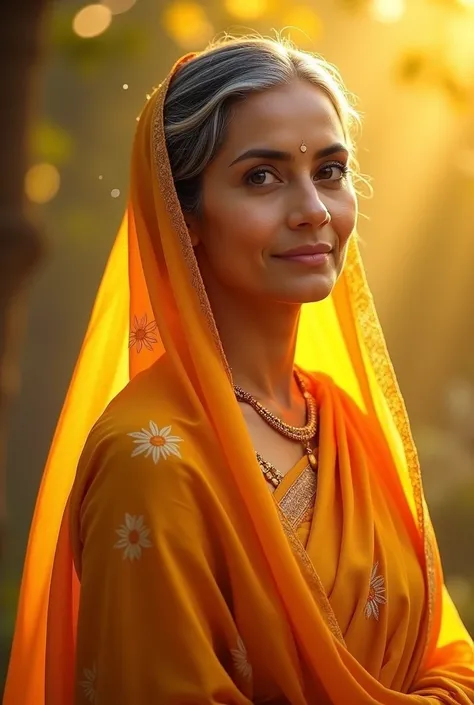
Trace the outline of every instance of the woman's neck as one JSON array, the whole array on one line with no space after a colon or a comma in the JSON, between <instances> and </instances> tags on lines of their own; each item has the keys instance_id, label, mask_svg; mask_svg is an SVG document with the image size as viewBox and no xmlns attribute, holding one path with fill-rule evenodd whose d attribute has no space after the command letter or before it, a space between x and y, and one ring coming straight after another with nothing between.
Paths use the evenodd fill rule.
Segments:
<instances>
[{"instance_id":1,"label":"woman's neck","mask_svg":"<svg viewBox=\"0 0 474 705\"><path fill-rule=\"evenodd\" d=\"M267 402L272 401L281 407L291 407L295 392L294 363L300 306L284 304L276 305L270 309L267 303L228 295L221 291L218 296L210 296L210 302L224 351L229 365L232 371L233 381L258 399Z\"/></svg>"}]
</instances>

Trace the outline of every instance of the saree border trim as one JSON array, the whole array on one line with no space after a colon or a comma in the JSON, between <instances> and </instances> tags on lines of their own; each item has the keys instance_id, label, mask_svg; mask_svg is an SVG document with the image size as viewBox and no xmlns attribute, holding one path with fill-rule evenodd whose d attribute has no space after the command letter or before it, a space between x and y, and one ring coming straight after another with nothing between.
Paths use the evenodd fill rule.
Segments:
<instances>
[{"instance_id":1,"label":"saree border trim","mask_svg":"<svg viewBox=\"0 0 474 705\"><path fill-rule=\"evenodd\" d=\"M175 73L182 64L192 59L196 55L191 53L183 57L178 61L170 75L160 85L156 92L156 97L152 115L152 152L160 183L163 184L163 199L173 230L177 233L183 261L191 276L191 287L197 297L200 307L205 319L214 344L221 358L228 378L232 379L231 371L225 354L199 268L190 237L179 203L175 187L167 150L164 121L164 105L169 85Z\"/></svg>"},{"instance_id":2,"label":"saree border trim","mask_svg":"<svg viewBox=\"0 0 474 705\"><path fill-rule=\"evenodd\" d=\"M409 423L407 411L389 354L362 263L361 256L354 236L349 243L349 253L345 270L346 278L355 311L359 335L364 343L372 365L377 382L382 392L401 438L406 458L409 477L413 492L417 517L417 523L423 542L425 562L425 577L427 589L428 611L427 637L424 651L421 661L425 658L432 636L436 590L436 577L434 553L429 534L427 513L424 505L421 472L418 456Z\"/></svg>"},{"instance_id":3,"label":"saree border trim","mask_svg":"<svg viewBox=\"0 0 474 705\"><path fill-rule=\"evenodd\" d=\"M346 646L342 632L323 585L304 547L294 531L289 521L276 501L275 503L283 528L299 566L303 576L305 579L328 627L335 638L344 646Z\"/></svg>"},{"instance_id":4,"label":"saree border trim","mask_svg":"<svg viewBox=\"0 0 474 705\"><path fill-rule=\"evenodd\" d=\"M277 503L287 518L292 528L297 528L304 519L309 510L313 510L317 489L317 476L314 470L307 464L301 471L298 476L286 491L282 497Z\"/></svg>"}]
</instances>

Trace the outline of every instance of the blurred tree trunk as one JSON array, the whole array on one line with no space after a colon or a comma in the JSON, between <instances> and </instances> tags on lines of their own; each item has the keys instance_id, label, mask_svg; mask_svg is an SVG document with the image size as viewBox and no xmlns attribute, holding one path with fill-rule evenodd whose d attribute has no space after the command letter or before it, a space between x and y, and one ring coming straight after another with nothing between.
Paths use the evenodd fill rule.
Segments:
<instances>
[{"instance_id":1,"label":"blurred tree trunk","mask_svg":"<svg viewBox=\"0 0 474 705\"><path fill-rule=\"evenodd\" d=\"M26 316L25 293L27 281L42 253L42 244L39 232L27 217L24 196L24 180L28 156L28 131L35 86L35 71L41 52L41 29L49 0L2 0L0 11L0 153L1 157L0 180L0 525L4 523L6 512L4 469L7 407L18 386L19 375L18 371L21 336Z\"/></svg>"}]
</instances>

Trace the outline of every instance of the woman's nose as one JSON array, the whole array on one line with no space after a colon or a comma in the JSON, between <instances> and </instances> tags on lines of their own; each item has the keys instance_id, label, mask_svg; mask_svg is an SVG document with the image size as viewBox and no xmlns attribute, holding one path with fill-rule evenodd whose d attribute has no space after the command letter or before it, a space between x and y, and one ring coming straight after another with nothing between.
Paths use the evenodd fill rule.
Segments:
<instances>
[{"instance_id":1,"label":"woman's nose","mask_svg":"<svg viewBox=\"0 0 474 705\"><path fill-rule=\"evenodd\" d=\"M323 202L313 181L309 186L299 187L298 192L293 201L289 218L289 224L292 229L301 229L307 227L319 228L331 221L331 216L327 208Z\"/></svg>"}]
</instances>

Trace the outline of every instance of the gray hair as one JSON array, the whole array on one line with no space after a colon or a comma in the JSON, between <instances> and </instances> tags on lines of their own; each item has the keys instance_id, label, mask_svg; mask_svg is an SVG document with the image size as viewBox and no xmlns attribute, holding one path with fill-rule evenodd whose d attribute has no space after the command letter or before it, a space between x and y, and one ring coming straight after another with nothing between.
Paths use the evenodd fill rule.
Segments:
<instances>
[{"instance_id":1,"label":"gray hair","mask_svg":"<svg viewBox=\"0 0 474 705\"><path fill-rule=\"evenodd\" d=\"M255 37L237 38L226 36L178 69L170 84L164 107L164 121L166 142L173 178L182 210L186 213L198 213L200 208L202 174L208 164L213 160L224 140L233 105L250 94L288 83L298 78L314 84L329 97L339 117L354 162L353 133L359 119L337 69L320 57L297 49L287 41Z\"/></svg>"}]
</instances>

